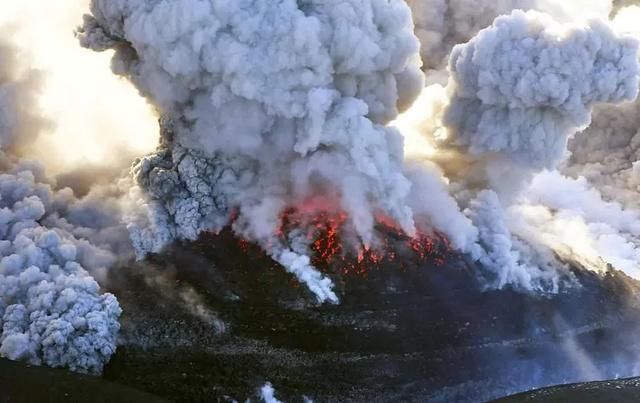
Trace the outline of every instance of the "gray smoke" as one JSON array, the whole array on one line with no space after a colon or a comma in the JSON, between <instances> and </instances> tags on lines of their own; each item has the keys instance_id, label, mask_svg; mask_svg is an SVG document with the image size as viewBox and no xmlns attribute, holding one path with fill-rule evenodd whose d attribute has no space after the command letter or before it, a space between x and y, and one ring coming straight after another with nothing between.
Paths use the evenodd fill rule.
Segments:
<instances>
[{"instance_id":1,"label":"gray smoke","mask_svg":"<svg viewBox=\"0 0 640 403\"><path fill-rule=\"evenodd\" d=\"M228 223L232 211L238 211L235 231L259 243L279 262L311 288L320 300L337 301L330 282L313 269L299 241L280 242L275 238L282 210L320 194L347 211L353 227L365 246L374 243L373 227L377 211L395 219L407 233L413 233L415 225L408 199L412 186L403 172L402 137L398 132L383 125L412 103L422 87L417 38L413 35L410 11L402 0L302 1L157 1L139 0L117 1L94 0L79 34L82 44L96 50L115 49L114 71L128 77L165 117L162 145L156 154L141 159L133 171L139 189L139 213L132 215L129 226L138 254L157 251L173 239L193 239L203 231L216 231Z\"/></svg>"},{"instance_id":2,"label":"gray smoke","mask_svg":"<svg viewBox=\"0 0 640 403\"><path fill-rule=\"evenodd\" d=\"M311 266L309 242L300 230L280 235L281 215L288 207L312 205L322 210L347 212L350 222L346 224L364 246L376 246L375 220L378 215L390 217L410 236L419 228L443 231L455 246L483 264L488 286L557 292L561 284L557 256L576 254L598 266L600 259L639 277L640 216L635 196L640 186L638 103L611 105L635 99L638 89L638 41L633 21L639 9L624 9L613 24L593 19L574 26L565 23L591 16L607 19L612 9L611 1L510 0L506 1L434 0L91 0L91 9L77 35L82 45L97 51L114 50L113 72L129 79L161 113L161 141L157 151L134 161L130 180L96 186L87 168L56 180L47 177L41 165L25 160L37 135L47 124L36 106L41 75L21 67L12 48L0 43L0 356L98 374L115 349L120 309L114 296L102 293L96 279L103 280L117 259L134 251L140 259L179 239L194 240L204 231L215 232L230 224L236 233L254 241L309 288L319 301L338 302L331 280ZM437 150L420 161L405 159L402 133L387 124L412 105L422 91L420 136ZM572 157L563 164L571 135L582 131L569 145ZM185 296L212 323L215 318L200 309L197 300ZM63 184L82 189L82 199ZM428 74L426 91L422 63Z\"/></svg>"},{"instance_id":3,"label":"gray smoke","mask_svg":"<svg viewBox=\"0 0 640 403\"><path fill-rule=\"evenodd\" d=\"M407 0L412 10L416 33L421 43L421 53L425 69L441 69L445 67L452 49L455 45L466 43L481 30L491 25L494 19L502 15L509 14L514 10L536 10L550 15L562 23L572 22L586 17L600 17L606 19L611 11L612 5L611 0L453 0Z\"/></svg>"},{"instance_id":4,"label":"gray smoke","mask_svg":"<svg viewBox=\"0 0 640 403\"><path fill-rule=\"evenodd\" d=\"M260 243L267 252L313 291L319 301L337 301L331 282L310 265L308 242L292 232L283 239L277 236L282 211L319 196L347 212L351 226L365 247L375 244L374 221L379 212L392 218L411 236L417 226L437 229L447 234L455 246L494 270L494 286L514 285L528 289L558 290L558 278L550 270L556 263L546 242L536 237L529 221L518 218L515 206L524 207L527 183L542 169L554 169L566 155L568 138L589 125L593 107L600 103L618 103L636 98L638 83L637 40L613 31L603 20L590 20L575 26L564 22L593 15L607 18L613 5L608 1L592 1L588 5L554 1L489 2L485 3L410 1L427 69L442 65L440 59L450 54L448 74L430 73L430 82L450 82L434 99L422 133L439 151L429 163L406 163L400 134L386 124L412 103L421 89L422 77L407 4L401 1L293 2L289 1L217 2L124 0L117 2L94 0L79 34L82 45L97 50L114 49L113 71L129 78L163 114L162 142L157 152L138 161L133 168L135 187L127 224L139 257L158 251L174 239L195 239L203 231L216 231L231 223L236 233ZM496 16L516 8L543 10L551 14L516 11L482 30ZM428 33L421 27L422 21L438 21Z\"/></svg>"},{"instance_id":5,"label":"gray smoke","mask_svg":"<svg viewBox=\"0 0 640 403\"><path fill-rule=\"evenodd\" d=\"M563 176L557 171L544 172L536 176L527 190L525 205L534 205L543 206L547 210L539 214L530 214L540 233L558 236L575 241L582 239L582 245L575 244L579 253L588 258L589 250L593 251L591 259L601 259L635 278L640 278L640 250L638 246L640 241L640 210L624 207L617 201L609 201L583 177L574 178ZM571 233L571 237L562 234L562 230ZM581 247L587 250L579 250Z\"/></svg>"},{"instance_id":6,"label":"gray smoke","mask_svg":"<svg viewBox=\"0 0 640 403\"><path fill-rule=\"evenodd\" d=\"M482 31L467 44L454 48L450 61L451 81L449 90L453 95L443 117L450 137L443 142L482 162L474 165L474 169L485 169L488 187L497 190L508 207L525 191L526 203L532 203L532 190L526 188L531 176L542 169L554 169L566 156L568 138L590 123L592 109L598 102L618 103L635 99L638 91L638 43L636 39L618 35L602 22L595 20L568 30L560 28L551 18L535 12L514 11L509 17L499 17L491 28ZM501 262L495 256L491 260L506 273L517 272L529 273L533 278L532 288L538 288L536 279L549 278L540 259L531 259L531 251L506 243L498 257L511 259ZM490 245L498 234L503 239L514 238L506 230L506 226L496 227L495 211L487 198L479 197L470 207L474 223L481 228L481 240ZM567 194L568 186L561 188L545 184L545 192L551 200ZM534 242L533 231L521 228L517 238L530 245ZM545 205L552 209L559 207L548 200ZM570 208L580 209L580 203L573 203Z\"/></svg>"},{"instance_id":7,"label":"gray smoke","mask_svg":"<svg viewBox=\"0 0 640 403\"><path fill-rule=\"evenodd\" d=\"M479 261L488 272L485 278L488 286L499 289L510 286L520 289L554 293L559 291L561 278L557 272L558 263L551 256L540 251L540 245L536 245L534 239L529 239L526 243L521 240L525 234L521 234L521 238L516 238L509 226L507 214L497 194L490 190L482 190L469 204L467 214L479 231L479 238L483 247L477 255Z\"/></svg>"},{"instance_id":8,"label":"gray smoke","mask_svg":"<svg viewBox=\"0 0 640 403\"><path fill-rule=\"evenodd\" d=\"M115 296L103 293L92 275L104 276L106 269L116 261L115 252L122 252L128 247L112 241L122 236L122 229L112 213L116 207L110 204L107 190L90 194L83 200L77 200L70 189L54 190L55 183L45 176L44 169L37 163L21 159L46 123L42 118L36 102L41 79L37 72L21 68L17 58L17 50L0 40L0 356L54 367L64 367L80 372L99 373L114 352L121 311Z\"/></svg>"},{"instance_id":9,"label":"gray smoke","mask_svg":"<svg viewBox=\"0 0 640 403\"><path fill-rule=\"evenodd\" d=\"M599 105L595 107L591 125L574 137L569 143L570 157L561 164L560 171L543 172L535 177L520 206L513 208L523 214L530 232L534 227L547 244L565 244L584 259L610 264L635 278L640 278L640 240L639 236L640 222L640 211L636 202L637 186L636 170L638 157L636 150L638 123L635 113L639 101L614 105ZM615 30L639 38L640 32L637 27L638 6L619 9L611 24Z\"/></svg>"},{"instance_id":10,"label":"gray smoke","mask_svg":"<svg viewBox=\"0 0 640 403\"><path fill-rule=\"evenodd\" d=\"M566 153L568 137L590 124L592 108L597 103L618 103L635 99L638 91L638 42L634 38L616 35L603 21L592 20L586 25L566 30L548 16L535 12L514 11L511 15L497 18L492 27L485 29L466 44L455 47L450 58L451 79L448 90L451 94L443 119L448 131L448 137L443 144L461 149L475 160L490 155L499 159L499 166L509 164L534 171L557 166Z\"/></svg>"},{"instance_id":11,"label":"gray smoke","mask_svg":"<svg viewBox=\"0 0 640 403\"><path fill-rule=\"evenodd\" d=\"M477 244L467 250L489 270L492 286L501 287L509 284L527 289L554 291L560 286L556 268L562 266L552 257L556 251L552 241L561 236L550 224L566 218L571 208L580 209L581 204L565 205L565 214L555 214L570 183L565 183L565 191L553 183L542 185L553 189L543 203L529 186L535 175L545 169L554 170L566 158L568 138L589 125L593 108L600 103L620 103L635 99L638 91L638 39L618 33L602 20L590 20L578 25L561 24L549 16L535 11L514 11L511 15L498 17L491 26L482 30L467 43L454 47L450 55L447 87L435 83L425 90L417 104L426 113L417 124L420 135L437 150L431 156L423 157L437 162L444 170L444 175L452 182L451 189L478 233ZM588 221L577 225L587 239L597 233L614 243L611 235L622 230L614 225L609 230L589 228L589 223L602 224L614 210L602 205L592 205L590 212L578 215ZM553 176L540 175L535 178L538 183ZM585 249L604 250L594 244ZM581 195L587 194L589 190L581 188ZM616 257L616 263L628 261Z\"/></svg>"}]
</instances>

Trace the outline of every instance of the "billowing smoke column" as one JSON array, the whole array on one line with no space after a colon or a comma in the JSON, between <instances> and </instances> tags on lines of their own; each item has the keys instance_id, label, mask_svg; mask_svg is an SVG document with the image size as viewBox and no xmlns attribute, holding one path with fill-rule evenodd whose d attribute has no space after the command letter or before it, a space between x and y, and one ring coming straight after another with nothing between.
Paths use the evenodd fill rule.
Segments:
<instances>
[{"instance_id":1,"label":"billowing smoke column","mask_svg":"<svg viewBox=\"0 0 640 403\"><path fill-rule=\"evenodd\" d=\"M408 234L416 230L408 198L412 186L403 172L402 136L384 124L397 116L398 110L409 106L422 87L417 38L413 35L410 11L403 0L295 1L203 1L93 0L80 35L82 44L96 50L115 49L114 71L131 79L145 96L160 109L165 119L161 147L156 153L140 160L133 170L139 193L140 214L133 215L129 226L138 254L157 251L172 239L194 239L203 231L218 231L237 212L234 230L248 238L257 241L279 262L313 290L320 301L337 301L330 282L310 266L307 241L295 238L282 242L276 238L282 210L302 203L320 194L331 206L348 212L353 229L365 245L372 245L375 214L380 212L396 221Z\"/></svg>"},{"instance_id":2,"label":"billowing smoke column","mask_svg":"<svg viewBox=\"0 0 640 403\"><path fill-rule=\"evenodd\" d=\"M591 125L569 142L569 148L571 152L570 158L563 165L561 171L569 177L565 177L556 172L545 173L536 178L529 192L528 199L548 206L556 213L550 214L556 222L561 221L580 232L594 254L636 278L640 278L640 212L637 197L640 181L638 145L640 145L638 112L640 103L636 102L618 106L602 105L595 108ZM619 10L612 22L615 29L640 37L637 24L640 8L633 6ZM551 191L563 188L563 192ZM557 229L553 229L550 233L558 233Z\"/></svg>"},{"instance_id":3,"label":"billowing smoke column","mask_svg":"<svg viewBox=\"0 0 640 403\"><path fill-rule=\"evenodd\" d=\"M546 172L536 176L542 169L555 170L567 155L567 142L572 135L589 125L593 108L600 103L619 103L635 99L638 89L638 41L600 20L591 20L575 25L562 25L547 15L534 11L514 11L511 15L499 17L490 27L482 30L468 42L452 48L447 71L428 74L438 82L449 82L445 87L436 83L427 87L414 107L397 122L411 145L429 149L422 153L408 150L411 157L438 163L451 183L450 189L477 231L479 248L473 245L468 251L489 270L488 277L490 286L501 287L509 284L528 289L556 291L561 282L556 255L579 254L593 261L602 258L620 268L631 269L635 248L630 248L629 239L620 236L620 230L633 234L635 230L614 224L607 227L603 224L608 219L619 223L636 215L604 201L579 182L575 184L557 173ZM579 191L589 202L570 204L561 186ZM614 110L615 106L600 106L604 110ZM624 240L618 248L610 247ZM574 236L569 235L569 228L573 228Z\"/></svg>"},{"instance_id":4,"label":"billowing smoke column","mask_svg":"<svg viewBox=\"0 0 640 403\"><path fill-rule=\"evenodd\" d=\"M542 239L535 234L535 219L545 220L531 212L527 184L541 169L554 169L565 156L568 138L590 123L592 108L599 103L617 103L635 98L638 85L637 40L613 31L607 23L595 20L577 26L560 24L575 18L575 3L550 1L492 2L478 6L460 2L409 1L416 17L427 69L441 65L439 58L450 53L448 72L428 74L436 83L451 76L447 87L430 86L422 95L430 100L421 133L436 150L432 158L417 163L404 161L402 137L386 124L412 103L421 89L422 77L407 4L401 1L266 1L236 2L196 1L94 0L79 34L82 44L97 51L114 48L113 71L129 78L163 115L161 144L157 152L139 160L133 168L135 208L128 212L128 228L139 256L159 250L174 239L195 239L202 231L217 231L230 223L238 234L256 241L314 292L319 301L337 301L330 280L311 267L309 241L295 231L280 234L281 212L295 205L347 212L351 229L366 247L376 244L374 225L377 214L391 218L410 236L421 226L445 232L455 247L467 252L489 269L490 285L557 291L556 252L549 244L556 234ZM470 23L458 24L439 18L449 32L438 35L419 31L424 12ZM581 6L580 16L606 16L612 7L609 1L595 1ZM547 11L555 18L533 11L517 11L477 34L493 17L517 7ZM450 50L461 39L469 42Z\"/></svg>"},{"instance_id":5,"label":"billowing smoke column","mask_svg":"<svg viewBox=\"0 0 640 403\"><path fill-rule=\"evenodd\" d=\"M562 23L572 22L585 17L600 17L606 19L611 11L612 4L611 0L459 0L406 0L412 9L416 35L420 38L421 45L421 55L426 69L440 69L445 67L452 49L455 45L465 43L473 37L481 30L491 25L494 19L502 15L509 14L514 10L535 10L546 13Z\"/></svg>"},{"instance_id":6,"label":"billowing smoke column","mask_svg":"<svg viewBox=\"0 0 640 403\"><path fill-rule=\"evenodd\" d=\"M24 160L45 122L36 106L40 75L19 67L13 49L0 43L0 356L97 374L115 350L120 309L114 296L102 293L97 282L120 256L128 254L127 230L139 258L177 239L196 239L202 231L218 231L229 224L241 236L255 241L311 290L319 301L338 302L331 280L312 267L306 230L282 232L282 214L292 207L299 213L333 213L349 218L345 225L365 247L376 247L375 221L383 216L409 235L428 227L445 233L453 246L469 254L483 265L488 286L557 292L561 284L557 256L575 254L588 261L603 260L640 278L640 214L635 196L640 186L638 104L606 105L635 99L638 85L638 42L622 32L637 35L635 7L623 10L612 25L595 20L571 27L562 24L588 16L609 17L611 1L514 0L510 1L376 0L91 0L91 14L77 33L83 46L99 51L114 49L113 71L130 79L161 114L161 141L157 151L135 161L124 199L121 186L93 186L82 200L47 177L39 164ZM406 116L418 113L417 127L402 133L388 125L422 93L420 100ZM413 160L405 160L403 142L429 146L424 152L408 151ZM442 83L423 88L419 44L428 82ZM585 128L569 145L572 157L563 164L570 136ZM493 19L516 8L546 12L519 12Z\"/></svg>"},{"instance_id":7,"label":"billowing smoke column","mask_svg":"<svg viewBox=\"0 0 640 403\"><path fill-rule=\"evenodd\" d=\"M77 200L70 189L54 190L54 183L45 177L42 167L36 163L20 159L46 123L40 118L36 97L41 78L37 72L20 69L15 49L0 40L0 356L55 367L66 367L79 372L99 373L115 350L121 310L115 297L110 294L102 294L99 286L89 272L99 275L115 261L114 250L98 246L122 236L118 223L111 213L115 207L96 201L106 195L90 195L84 200Z\"/></svg>"},{"instance_id":8,"label":"billowing smoke column","mask_svg":"<svg viewBox=\"0 0 640 403\"><path fill-rule=\"evenodd\" d=\"M635 99L638 91L638 43L636 39L617 35L603 22L593 19L587 25L566 29L542 13L515 11L511 15L497 18L492 27L485 29L465 45L455 47L450 57L451 82L448 89L452 93L442 121L449 130L445 142L460 148L475 159L495 154L527 170L553 169L566 153L568 137L590 123L592 107L597 103L617 103Z\"/></svg>"}]
</instances>

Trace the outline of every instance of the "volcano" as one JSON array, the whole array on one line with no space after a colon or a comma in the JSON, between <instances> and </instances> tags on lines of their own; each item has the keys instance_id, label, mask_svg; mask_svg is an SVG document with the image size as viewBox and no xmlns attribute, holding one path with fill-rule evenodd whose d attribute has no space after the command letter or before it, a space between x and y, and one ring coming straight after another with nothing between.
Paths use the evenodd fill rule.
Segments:
<instances>
[{"instance_id":1,"label":"volcano","mask_svg":"<svg viewBox=\"0 0 640 403\"><path fill-rule=\"evenodd\" d=\"M598 274L576 264L568 264L568 276L573 276L573 284L552 295L530 294L508 289L493 291L483 289L476 273L480 269L456 252L446 248L446 243L431 242L430 255L407 246L407 239L388 228L381 231L390 252L403 253L401 261L360 256L327 259L321 252L315 257L328 263L319 267L333 279L342 302L338 305L319 305L310 291L266 256L259 247L237 238L230 230L201 236L197 242L173 245L163 253L117 271L109 289L117 294L124 309L118 352L105 369L104 379L148 392L172 401L239 401L256 396L256 390L268 380L275 386L279 400L298 401L304 396L315 401L484 401L529 389L554 384L636 375L636 362L640 348L634 336L640 322L640 284L614 269ZM331 243L330 223L329 228L320 242Z\"/></svg>"},{"instance_id":2,"label":"volcano","mask_svg":"<svg viewBox=\"0 0 640 403\"><path fill-rule=\"evenodd\" d=\"M481 402L552 385L638 376L640 309L640 100L640 7L622 7L623 2L562 0L244 0L60 0L56 3L27 0L3 3L0 26L0 401L212 401ZM616 384L634 390L636 379Z\"/></svg>"}]
</instances>

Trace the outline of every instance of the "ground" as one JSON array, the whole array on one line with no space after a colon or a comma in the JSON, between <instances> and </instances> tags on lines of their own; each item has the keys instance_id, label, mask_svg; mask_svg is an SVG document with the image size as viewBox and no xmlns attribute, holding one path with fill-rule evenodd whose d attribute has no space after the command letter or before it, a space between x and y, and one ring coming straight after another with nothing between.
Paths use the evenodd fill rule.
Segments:
<instances>
[{"instance_id":1,"label":"ground","mask_svg":"<svg viewBox=\"0 0 640 403\"><path fill-rule=\"evenodd\" d=\"M75 374L67 371L31 366L6 360L0 358L0 403L12 403L79 402L116 403L121 402L160 403L165 401L143 392L94 377Z\"/></svg>"},{"instance_id":2,"label":"ground","mask_svg":"<svg viewBox=\"0 0 640 403\"><path fill-rule=\"evenodd\" d=\"M342 262L322 268L331 273L342 302L338 305L318 305L311 294L255 247L238 241L226 232L218 236L204 236L195 243L178 244L145 261L115 269L107 287L118 296L124 310L119 350L105 369L103 379L177 402L243 401L255 397L259 387L269 380L274 386L279 399L289 402L302 401L304 395L318 402L456 401L463 402L485 401L541 386L633 375L640 347L634 338L640 324L640 284L614 269L599 275L573 266L570 271L576 282L557 294L541 295L512 290L488 291L477 280L477 267L458 254L444 249L425 258L404 252L402 258L373 267L365 273L341 270Z\"/></svg>"}]
</instances>

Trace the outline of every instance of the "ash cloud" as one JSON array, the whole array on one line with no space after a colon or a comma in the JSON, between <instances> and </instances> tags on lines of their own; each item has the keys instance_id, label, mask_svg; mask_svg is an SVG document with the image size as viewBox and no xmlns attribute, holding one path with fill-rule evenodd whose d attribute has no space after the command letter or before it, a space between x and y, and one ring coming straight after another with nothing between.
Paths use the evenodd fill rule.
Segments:
<instances>
[{"instance_id":1,"label":"ash cloud","mask_svg":"<svg viewBox=\"0 0 640 403\"><path fill-rule=\"evenodd\" d=\"M519 205L513 207L515 216L520 211L521 221L530 227L527 231L536 230L545 243L568 246L575 254L591 261L600 261L599 266L610 265L635 278L640 278L640 259L638 238L639 212L632 193L636 192L634 167L638 158L635 152L635 135L637 131L637 122L633 112L638 106L638 100L614 105L607 104L594 106L591 124L568 141L569 152L556 171L545 171L535 176ZM613 30L620 35L629 35L639 39L637 28L628 22L638 11L637 7L618 8L611 23Z\"/></svg>"},{"instance_id":2,"label":"ash cloud","mask_svg":"<svg viewBox=\"0 0 640 403\"><path fill-rule=\"evenodd\" d=\"M23 68L16 49L6 41L0 40L0 311L0 356L54 367L64 367L80 372L99 373L115 351L121 311L115 296L101 291L93 276L103 276L108 267L116 260L116 247L108 246L110 241L123 235L111 213L113 207L95 194L82 200L76 199L70 189L54 190L55 182L45 176L44 168L37 163L22 158L43 128L50 124L41 117L36 101L42 78L38 72Z\"/></svg>"},{"instance_id":3,"label":"ash cloud","mask_svg":"<svg viewBox=\"0 0 640 403\"><path fill-rule=\"evenodd\" d=\"M238 220L233 224L236 232L259 243L277 260L312 289L320 301L337 301L330 282L311 267L307 255L291 245L278 244L274 238L282 210L319 194L330 196L349 216L353 227L365 246L374 242L373 225L377 211L394 219L409 234L416 230L409 199L411 184L403 172L402 137L397 131L384 125L417 97L423 81L418 54L418 40L413 36L410 10L403 1L363 1L295 2L291 1L215 2L130 0L117 3L95 0L79 34L82 45L96 50L115 49L114 71L131 79L139 89L164 114L166 124L160 149L155 154L142 158L132 171L141 190L139 202L141 214L131 220L130 228L138 254L157 251L173 239L194 239L201 231L216 231L229 222L232 208L239 210Z\"/></svg>"},{"instance_id":4,"label":"ash cloud","mask_svg":"<svg viewBox=\"0 0 640 403\"><path fill-rule=\"evenodd\" d=\"M593 106L599 103L619 103L635 99L638 92L638 42L634 38L616 35L603 21L591 20L585 25L566 29L549 16L535 12L514 11L511 15L497 18L492 26L482 31L466 44L455 47L450 56L449 69L451 77L448 87L449 97L443 116L443 123L447 131L445 138L440 141L440 147L452 147L474 160L485 158L489 182L493 171L503 172L507 169L535 172L545 168L553 170L566 155L568 138L590 123ZM490 184L492 188L498 188L501 178Z\"/></svg>"},{"instance_id":5,"label":"ash cloud","mask_svg":"<svg viewBox=\"0 0 640 403\"><path fill-rule=\"evenodd\" d=\"M390 217L410 236L419 228L433 228L447 234L453 245L488 267L492 286L557 291L561 277L552 267L559 265L547 238L535 236L535 228L553 208L547 205L538 210L527 200L529 183L540 170L557 168L566 156L568 139L590 124L593 107L635 99L638 88L638 42L606 22L613 6L609 1L587 2L525 1L473 4L463 1L319 2L167 2L94 0L78 35L83 46L99 51L114 48L113 71L130 79L163 116L159 150L134 163L132 199L127 215L128 226L138 257L160 250L175 239L195 239L203 231L217 231L231 223L237 234L258 242L271 256L311 289L319 301L338 301L330 280L310 266L308 243L292 234L277 238L282 211L320 195L347 212L350 224L364 246L375 245L374 225L377 213ZM417 134L436 151L420 158L405 158L402 142L412 140L388 125L423 92L410 113L424 106ZM429 86L425 88L409 11L413 12ZM545 11L518 11L493 19L516 8ZM437 71L445 58L449 59L448 69ZM435 21L428 33L423 27Z\"/></svg>"},{"instance_id":6,"label":"ash cloud","mask_svg":"<svg viewBox=\"0 0 640 403\"><path fill-rule=\"evenodd\" d=\"M624 211L589 191L589 186L576 184L558 174L539 173L560 167L567 156L568 139L590 125L594 107L604 110L616 110L614 105L634 100L638 91L638 40L605 20L593 19L577 24L562 24L550 16L539 12L516 10L509 15L498 17L491 26L482 30L469 41L453 48L446 73L449 77L446 86L436 83L427 87L409 115L425 112L423 117L413 118L415 130L406 131L410 143L434 148L429 154L414 153L413 157L437 163L442 167L456 201L464 208L478 234L477 244L467 251L488 269L492 285L499 288L509 285L532 290L557 291L563 276L555 267L563 266L553 256L560 247L552 244L552 239L574 251L588 252L594 262L600 258L632 273L634 248L629 249L633 241L614 223L622 217L635 217L635 213ZM567 223L567 217L573 209L572 228L585 236L573 238L565 231L559 231L558 221ZM566 189L574 189L576 195L585 196L584 203L566 199ZM613 247L623 239L625 246ZM411 136L423 139L419 143ZM561 205L564 212L557 213Z\"/></svg>"},{"instance_id":7,"label":"ash cloud","mask_svg":"<svg viewBox=\"0 0 640 403\"><path fill-rule=\"evenodd\" d=\"M603 260L638 277L640 220L635 196L640 182L637 130L637 103L616 104L636 98L638 81L638 33L632 23L639 9L623 8L612 23L606 21L612 9L611 1L514 0L510 1L426 0L240 0L234 1L94 0L77 33L82 46L98 51L113 50L112 71L129 79L161 115L161 140L156 152L135 160L128 179L96 185L91 173L115 180L121 168L87 167L52 180L40 165L23 159L46 123L35 104L42 76L21 66L11 48L0 44L0 240L0 356L97 374L115 350L120 309L114 296L102 293L96 280L103 280L118 256L154 254L176 239L194 240L202 233L231 225L237 234L256 242L311 290L319 302L339 302L330 279L311 266L309 240L296 231L278 235L283 210L320 198L349 216L348 227L365 247L376 246L375 220L378 214L392 219L410 236L420 229L444 231L454 247L472 256L486 269L481 274L489 287L558 292L565 278L559 257L575 255L597 267ZM417 113L416 127L395 129L388 123ZM192 295L181 297L207 320L215 320ZM414 134L428 150L410 150ZM571 25L592 15L601 18Z\"/></svg>"},{"instance_id":8,"label":"ash cloud","mask_svg":"<svg viewBox=\"0 0 640 403\"><path fill-rule=\"evenodd\" d=\"M412 10L416 33L421 43L421 53L425 69L430 70L440 70L446 67L452 50L455 45L468 42L481 30L491 25L496 17L509 14L516 9L526 11L533 10L545 13L562 23L566 23L590 17L598 17L606 19L609 15L613 6L611 0L508 0L504 1L484 0L406 0Z\"/></svg>"}]
</instances>

